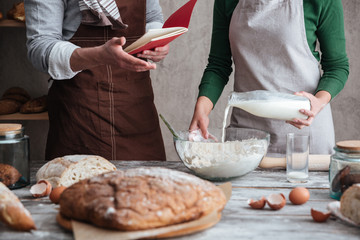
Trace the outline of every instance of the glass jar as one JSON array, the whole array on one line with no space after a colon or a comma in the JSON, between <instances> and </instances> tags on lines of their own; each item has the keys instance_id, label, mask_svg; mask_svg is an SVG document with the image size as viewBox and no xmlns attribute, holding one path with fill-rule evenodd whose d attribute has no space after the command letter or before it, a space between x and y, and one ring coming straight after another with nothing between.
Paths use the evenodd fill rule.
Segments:
<instances>
[{"instance_id":1,"label":"glass jar","mask_svg":"<svg viewBox=\"0 0 360 240\"><path fill-rule=\"evenodd\" d=\"M340 200L342 194L347 188L356 183L360 183L360 140L353 140L351 141L344 141L338 142L334 148L335 152L331 157L329 172L330 192L330 197L335 199Z\"/></svg>"},{"instance_id":2,"label":"glass jar","mask_svg":"<svg viewBox=\"0 0 360 240\"><path fill-rule=\"evenodd\" d=\"M30 166L29 145L29 137L24 134L24 127L20 124L0 124L0 181L8 187L12 189L20 188L30 184Z\"/></svg>"}]
</instances>

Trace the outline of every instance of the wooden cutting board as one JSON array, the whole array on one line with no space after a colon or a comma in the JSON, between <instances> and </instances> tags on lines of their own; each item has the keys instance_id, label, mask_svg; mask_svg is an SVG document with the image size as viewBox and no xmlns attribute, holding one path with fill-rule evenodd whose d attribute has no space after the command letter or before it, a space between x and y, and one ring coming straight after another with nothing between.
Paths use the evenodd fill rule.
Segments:
<instances>
[{"instance_id":1,"label":"wooden cutting board","mask_svg":"<svg viewBox=\"0 0 360 240\"><path fill-rule=\"evenodd\" d=\"M135 231L123 231L111 230L99 228L89 224L76 221L69 219L64 218L60 213L57 214L56 219L59 224L64 228L68 230L73 232L76 240L86 240L90 239L95 240L114 240L120 239L124 240L137 239L162 238L166 238L186 235L189 234L204 230L213 226L220 221L221 217L221 213L215 211L210 214L199 219L192 221L160 228L151 229L147 230ZM223 190L227 201L231 198L232 186L230 182L227 182L217 187Z\"/></svg>"},{"instance_id":2,"label":"wooden cutting board","mask_svg":"<svg viewBox=\"0 0 360 240\"><path fill-rule=\"evenodd\" d=\"M316 155L310 154L309 157L309 170L312 171L328 171L329 169L330 159L330 155ZM286 158L284 157L265 157L261 162L259 166L261 168L285 168L286 170Z\"/></svg>"}]
</instances>

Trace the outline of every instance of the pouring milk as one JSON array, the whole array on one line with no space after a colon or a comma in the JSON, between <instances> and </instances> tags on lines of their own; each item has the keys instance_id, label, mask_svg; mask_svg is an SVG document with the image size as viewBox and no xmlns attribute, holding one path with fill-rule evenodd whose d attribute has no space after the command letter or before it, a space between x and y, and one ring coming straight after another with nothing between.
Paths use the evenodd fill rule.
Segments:
<instances>
[{"instance_id":1,"label":"pouring milk","mask_svg":"<svg viewBox=\"0 0 360 240\"><path fill-rule=\"evenodd\" d=\"M262 90L257 90L255 91L245 92L241 93L237 92L232 92L229 97L227 106L225 109L223 124L222 135L222 143L225 139L225 130L227 119L228 114L230 107L235 107L240 108L252 114L260 117L276 119L283 120L291 120L295 118L304 119L308 117L298 111L301 109L305 109L310 110L310 101L305 97L286 93L274 92Z\"/></svg>"}]
</instances>

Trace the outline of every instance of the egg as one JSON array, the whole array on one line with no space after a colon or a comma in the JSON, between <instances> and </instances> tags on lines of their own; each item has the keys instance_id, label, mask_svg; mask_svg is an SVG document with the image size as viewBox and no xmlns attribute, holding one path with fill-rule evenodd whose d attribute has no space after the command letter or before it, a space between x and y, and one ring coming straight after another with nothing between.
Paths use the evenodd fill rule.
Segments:
<instances>
[{"instance_id":1,"label":"egg","mask_svg":"<svg viewBox=\"0 0 360 240\"><path fill-rule=\"evenodd\" d=\"M60 197L62 193L66 188L65 186L58 186L60 187L53 188L53 190L51 192L49 197L51 201L52 202L56 204L58 204L60 199Z\"/></svg>"},{"instance_id":2,"label":"egg","mask_svg":"<svg viewBox=\"0 0 360 240\"><path fill-rule=\"evenodd\" d=\"M309 200L310 196L309 190L304 187L296 187L290 192L289 197L289 199L292 203L296 205L300 205L305 203Z\"/></svg>"},{"instance_id":3,"label":"egg","mask_svg":"<svg viewBox=\"0 0 360 240\"><path fill-rule=\"evenodd\" d=\"M332 212L324 212L326 213L313 209L312 207L311 209L311 215L314 221L317 222L324 222L330 217L331 213Z\"/></svg>"}]
</instances>

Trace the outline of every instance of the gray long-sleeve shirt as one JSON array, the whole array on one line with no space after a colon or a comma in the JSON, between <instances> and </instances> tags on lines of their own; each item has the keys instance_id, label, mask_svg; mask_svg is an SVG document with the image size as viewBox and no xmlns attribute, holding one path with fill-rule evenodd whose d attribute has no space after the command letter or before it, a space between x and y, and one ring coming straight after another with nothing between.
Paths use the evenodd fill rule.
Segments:
<instances>
[{"instance_id":1,"label":"gray long-sleeve shirt","mask_svg":"<svg viewBox=\"0 0 360 240\"><path fill-rule=\"evenodd\" d=\"M71 78L78 73L72 71L70 65L70 57L74 50L79 47L68 41L76 32L81 22L81 15L78 0L25 0L26 23L28 58L38 70L49 73L52 78L58 80ZM162 10L159 4L159 0L147 0L146 7L146 29L158 28L162 28L163 19Z\"/></svg>"}]
</instances>

